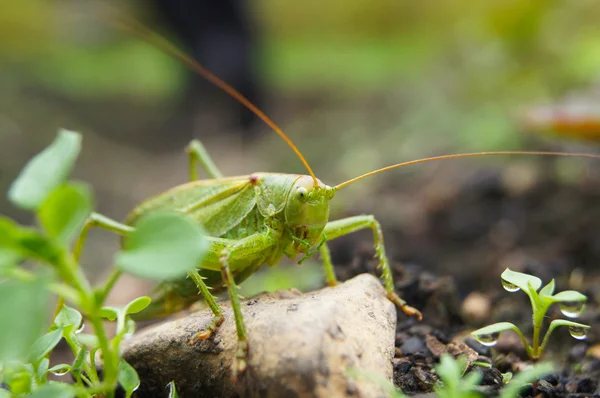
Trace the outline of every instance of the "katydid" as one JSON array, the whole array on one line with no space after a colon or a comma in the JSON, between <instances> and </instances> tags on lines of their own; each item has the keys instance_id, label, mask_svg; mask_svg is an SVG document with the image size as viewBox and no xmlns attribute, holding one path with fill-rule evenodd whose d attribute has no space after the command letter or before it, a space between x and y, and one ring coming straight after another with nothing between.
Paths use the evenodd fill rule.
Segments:
<instances>
[{"instance_id":1,"label":"katydid","mask_svg":"<svg viewBox=\"0 0 600 398\"><path fill-rule=\"evenodd\" d=\"M438 160L479 156L521 154L588 157L598 159L596 155L567 153L514 151L484 152L447 155L404 162L373 171L334 186L328 186L319 180L303 156L293 143L274 122L234 89L167 41L134 21L126 21L125 26L186 65L229 94L258 116L286 142L305 166L308 175L270 173L256 173L234 177L224 177L199 141L194 140L187 147L191 182L178 186L147 200L134 209L122 224L98 214L91 215L75 245L74 253L78 258L90 227L101 227L125 236L132 231L137 220L150 212L172 210L187 214L203 226L209 235L209 250L207 256L187 278L160 284L152 304L137 317L149 319L168 315L184 309L203 298L214 314L212 322L194 336L190 342L211 337L223 321L223 313L213 294L224 290L228 292L235 321L238 341L233 367L234 376L243 372L247 367L248 343L237 286L264 265L275 266L285 256L294 259L301 255L299 263L319 252L323 262L327 282L331 287L338 283L326 242L363 229L371 229L383 285L389 299L406 314L421 319L421 313L408 305L396 294L390 266L386 255L381 226L373 215L362 215L329 221L329 203L339 190L364 178L389 170L408 165ZM198 163L210 178L198 180L197 171Z\"/></svg>"}]
</instances>

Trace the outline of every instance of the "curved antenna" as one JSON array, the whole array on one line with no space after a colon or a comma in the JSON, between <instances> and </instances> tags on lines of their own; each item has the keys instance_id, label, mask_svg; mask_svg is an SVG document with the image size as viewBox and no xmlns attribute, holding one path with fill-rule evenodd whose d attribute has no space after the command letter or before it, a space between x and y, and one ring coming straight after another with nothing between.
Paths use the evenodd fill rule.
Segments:
<instances>
[{"instance_id":1,"label":"curved antenna","mask_svg":"<svg viewBox=\"0 0 600 398\"><path fill-rule=\"evenodd\" d=\"M410 165L440 160L473 157L500 155L529 155L552 156L574 157L578 157L596 159L600 159L600 155L589 154L585 153L570 153L538 151L493 151L489 152L479 152L437 156L419 159L396 164L379 169L370 172L351 179L335 186L334 189L337 190L363 179L385 171Z\"/></svg>"},{"instance_id":2,"label":"curved antenna","mask_svg":"<svg viewBox=\"0 0 600 398\"><path fill-rule=\"evenodd\" d=\"M312 169L305 158L296 146L287 135L283 132L281 128L242 94L207 69L194 59L181 50L166 39L140 23L116 11L111 9L111 13L114 18L113 22L117 23L120 27L131 32L143 40L155 46L197 73L216 86L224 91L247 108L263 121L281 137L295 153L304 165L313 180L314 186L318 186L318 181Z\"/></svg>"}]
</instances>

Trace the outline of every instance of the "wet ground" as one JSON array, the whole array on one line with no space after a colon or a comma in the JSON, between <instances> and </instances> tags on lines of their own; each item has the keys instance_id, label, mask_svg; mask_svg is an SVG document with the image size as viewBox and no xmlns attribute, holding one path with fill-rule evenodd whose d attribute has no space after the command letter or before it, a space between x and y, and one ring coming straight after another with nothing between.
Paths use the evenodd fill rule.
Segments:
<instances>
[{"instance_id":1,"label":"wet ground","mask_svg":"<svg viewBox=\"0 0 600 398\"><path fill-rule=\"evenodd\" d=\"M555 277L558 291L576 289L589 297L586 310L577 321L592 326L587 339L580 341L571 338L566 330L557 329L553 334L543 359L554 361L557 370L540 381L521 390L522 397L583 397L600 396L600 287L600 271L600 181L586 170L574 178L560 179L552 171L553 162L543 161L521 167L517 170L479 170L452 180L438 176L437 181L448 181L434 186L415 181L407 187L418 202L419 223L409 219L384 233L391 258L397 287L406 301L423 312L424 320L420 323L399 313L394 364L394 384L410 395L431 393L438 379L433 369L444 346L455 355L468 354L477 361L492 364L491 369L472 365L470 370L484 373L480 392L486 396L494 396L502 386L502 372L517 373L529 364L523 348L515 334L506 332L494 348L483 346L467 335L470 331L494 322L507 321L518 325L526 336L531 336L531 308L528 297L521 292L510 293L502 289L499 275L506 267L538 276L546 283ZM376 266L367 236L349 236L338 242L332 242L333 257L340 278L345 279L363 272L374 272ZM393 200L398 191L392 188L382 193L381 201ZM557 308L550 308L546 324L562 315Z\"/></svg>"}]
</instances>

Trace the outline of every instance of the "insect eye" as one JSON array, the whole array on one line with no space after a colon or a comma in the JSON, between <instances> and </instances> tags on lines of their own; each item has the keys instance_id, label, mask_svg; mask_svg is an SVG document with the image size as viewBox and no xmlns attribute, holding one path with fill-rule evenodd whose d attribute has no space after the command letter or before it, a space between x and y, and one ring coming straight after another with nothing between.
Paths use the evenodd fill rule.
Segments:
<instances>
[{"instance_id":1,"label":"insect eye","mask_svg":"<svg viewBox=\"0 0 600 398\"><path fill-rule=\"evenodd\" d=\"M308 192L306 188L302 187L298 187L297 190L297 196L300 200L305 201L307 198L308 200Z\"/></svg>"}]
</instances>

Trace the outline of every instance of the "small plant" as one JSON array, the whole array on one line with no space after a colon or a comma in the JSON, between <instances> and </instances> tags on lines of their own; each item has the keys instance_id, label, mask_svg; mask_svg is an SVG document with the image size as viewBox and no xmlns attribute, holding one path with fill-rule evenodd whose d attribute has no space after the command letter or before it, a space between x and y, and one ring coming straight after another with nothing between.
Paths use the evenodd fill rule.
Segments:
<instances>
[{"instance_id":1,"label":"small plant","mask_svg":"<svg viewBox=\"0 0 600 398\"><path fill-rule=\"evenodd\" d=\"M469 398L475 398L481 396L476 391L476 387L481 383L482 373L475 371L471 372L465 376L467 366L463 357L459 357L455 360L450 354L444 353L440 358L440 362L435 368L440 380L435 389L436 395L441 398L456 398L460 397Z\"/></svg>"},{"instance_id":2,"label":"small plant","mask_svg":"<svg viewBox=\"0 0 600 398\"><path fill-rule=\"evenodd\" d=\"M440 380L435 388L436 397L445 398L476 398L482 395L476 390L482 379L482 374L477 371L472 371L465 375L468 367L464 358L460 356L456 359L447 353L441 355L439 364L434 367ZM506 382L504 387L500 393L499 398L513 398L518 396L518 392L523 386L536 380L543 376L552 372L553 368L552 364L547 362L537 364L521 372L513 378ZM367 379L377 384L388 394L390 398L407 398L408 396L397 390L393 384L378 375L361 371L352 368L349 372L351 377Z\"/></svg>"},{"instance_id":3,"label":"small plant","mask_svg":"<svg viewBox=\"0 0 600 398\"><path fill-rule=\"evenodd\" d=\"M7 217L0 216L0 386L0 397L90 397L94 396L113 397L119 383L129 398L141 383L136 372L120 355L121 341L133 332L135 325L130 316L141 311L150 304L150 297L140 297L121 308L105 306L106 298L123 271L159 281L183 277L201 261L205 251L205 236L199 225L183 215L172 213L156 213L142 218L129 233L122 249L115 258L116 268L105 284L93 287L79 265L77 243L71 250L75 236L81 231L93 209L92 192L86 183L66 181L80 151L81 135L68 131L61 131L53 143L30 161L10 188L9 199L14 205L35 215L39 228L22 226ZM50 365L50 353L63 338L73 353L73 362ZM46 321L52 296L58 297L60 304L49 326ZM74 383L48 381L48 374L63 375L69 373ZM115 336L109 336L105 328L105 319L117 322ZM84 318L91 326L91 333L83 333ZM169 389L171 397L177 397L175 387L171 382ZM97 368L96 357L102 357L102 373Z\"/></svg>"},{"instance_id":4,"label":"small plant","mask_svg":"<svg viewBox=\"0 0 600 398\"><path fill-rule=\"evenodd\" d=\"M533 361L537 361L543 353L551 334L557 327L567 326L572 337L579 340L585 339L590 326L566 320L558 319L551 322L542 341L541 334L544 319L548 310L553 304L558 303L561 311L566 317L575 318L580 316L584 309L587 297L579 292L570 290L554 294L555 288L555 283L554 279L539 291L543 283L540 279L534 276L513 271L507 268L501 275L503 288L511 293L521 290L529 296L533 313L532 317L533 323L533 337L531 346L517 326L509 322L496 323L474 331L472 335L481 343L487 346L494 346L497 342L501 333L510 329L517 333L526 349L528 357Z\"/></svg>"}]
</instances>

